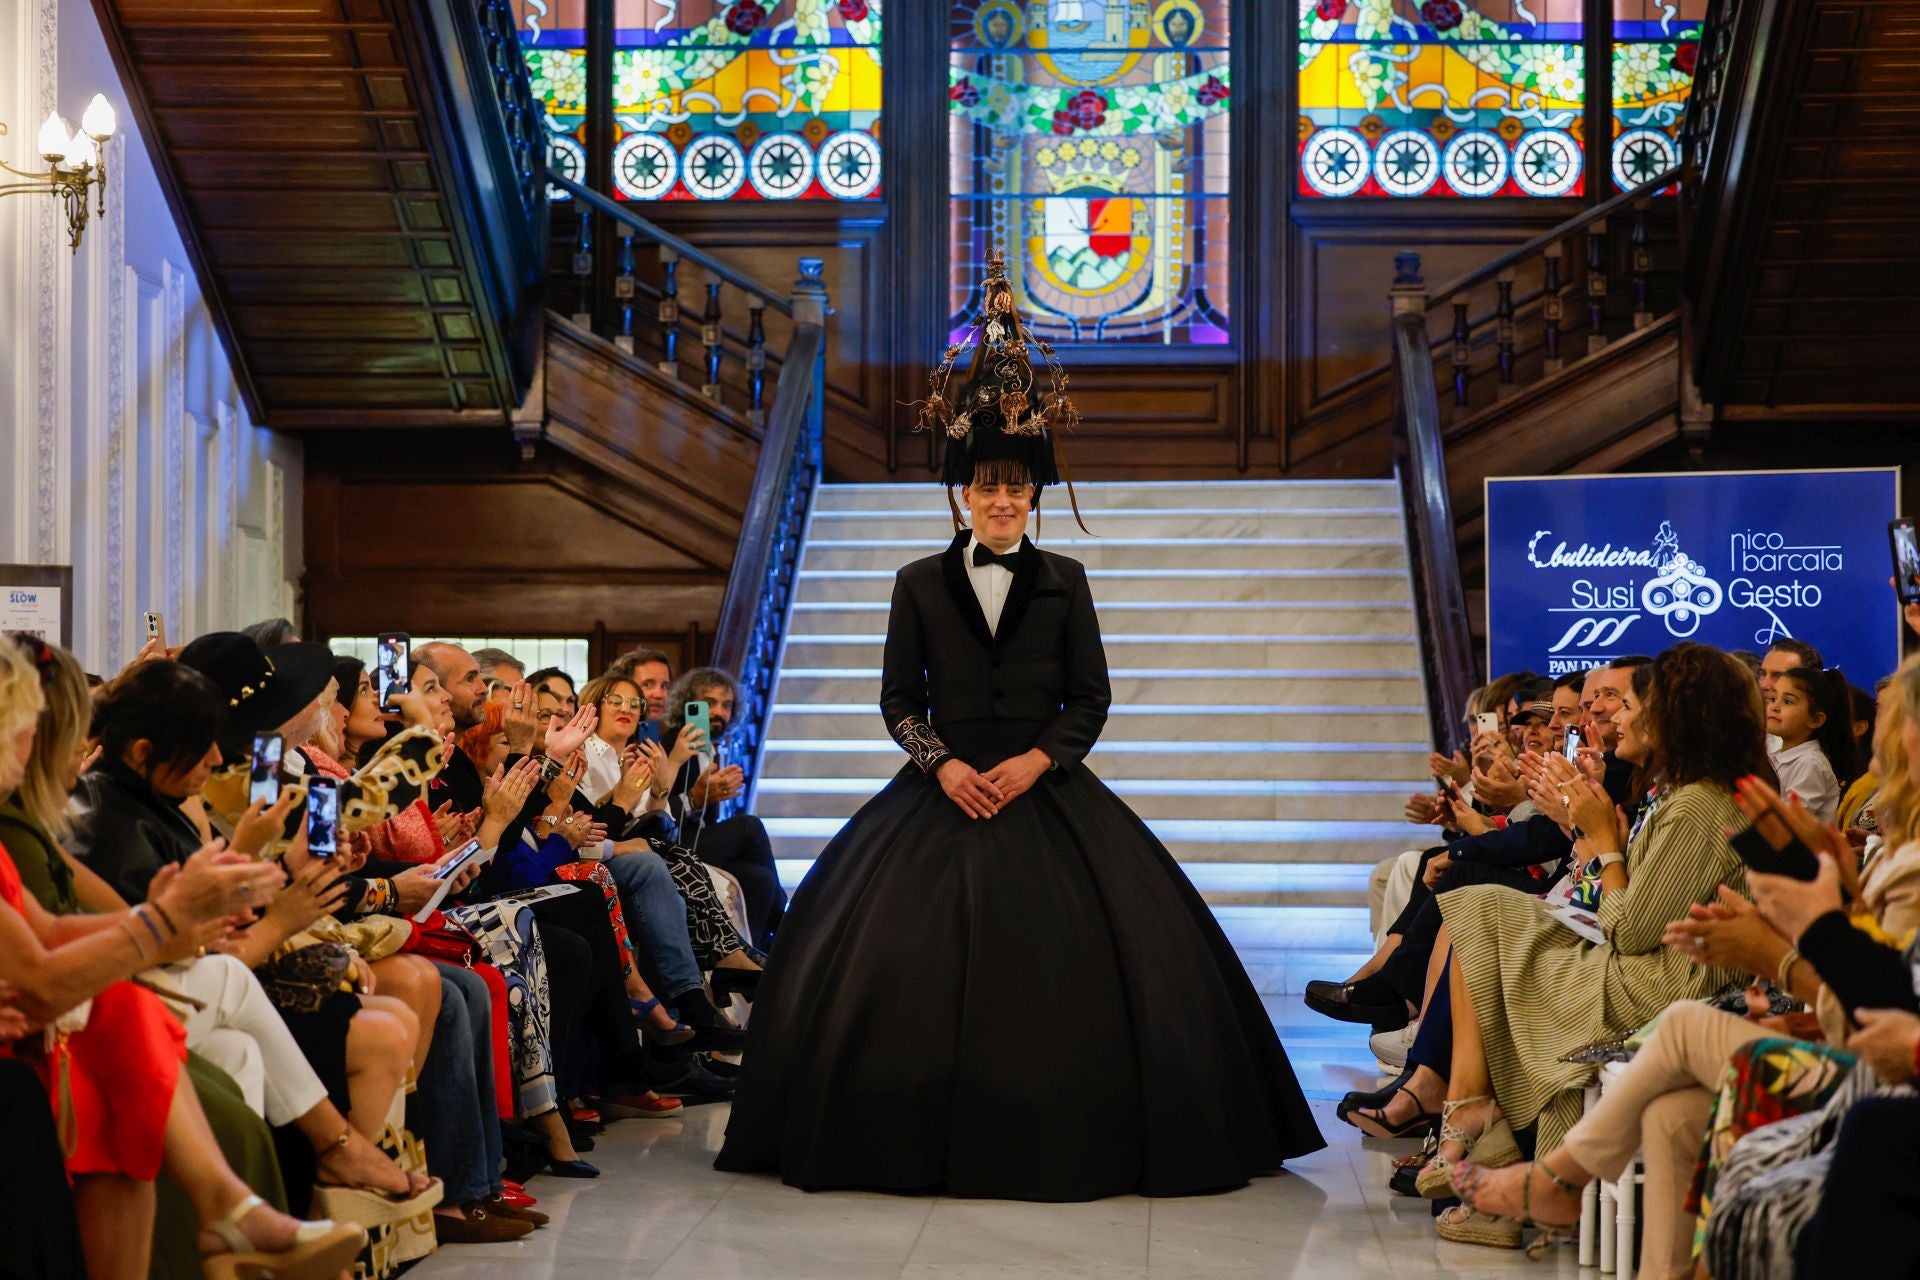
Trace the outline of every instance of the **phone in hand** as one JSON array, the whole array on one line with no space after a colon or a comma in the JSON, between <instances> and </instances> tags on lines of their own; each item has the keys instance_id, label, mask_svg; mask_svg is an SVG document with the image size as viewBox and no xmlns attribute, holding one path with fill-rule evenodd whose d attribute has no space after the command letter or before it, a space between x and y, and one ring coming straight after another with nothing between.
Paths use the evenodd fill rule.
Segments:
<instances>
[{"instance_id":1,"label":"phone in hand","mask_svg":"<svg viewBox=\"0 0 1920 1280\"><path fill-rule=\"evenodd\" d=\"M704 700L688 701L684 706L686 731L699 730L704 736L707 743L706 751L712 751L712 732L709 703Z\"/></svg>"},{"instance_id":2,"label":"phone in hand","mask_svg":"<svg viewBox=\"0 0 1920 1280\"><path fill-rule=\"evenodd\" d=\"M280 769L284 751L284 738L278 733L256 735L252 752L249 777L249 802L262 801L269 806L277 801L281 788Z\"/></svg>"},{"instance_id":3,"label":"phone in hand","mask_svg":"<svg viewBox=\"0 0 1920 1280\"><path fill-rule=\"evenodd\" d=\"M410 692L410 657L411 639L407 633L382 633L376 639L376 661L373 683L381 708L392 709L394 696Z\"/></svg>"},{"instance_id":4,"label":"phone in hand","mask_svg":"<svg viewBox=\"0 0 1920 1280\"><path fill-rule=\"evenodd\" d=\"M647 720L641 720L636 729L633 740L634 745L649 741L656 745L661 743L660 727L657 721Z\"/></svg>"},{"instance_id":5,"label":"phone in hand","mask_svg":"<svg viewBox=\"0 0 1920 1280\"><path fill-rule=\"evenodd\" d=\"M1729 839L1729 844L1747 867L1760 873L1778 875L1805 882L1815 881L1819 873L1818 859L1811 849L1796 836L1784 848L1776 849L1752 826Z\"/></svg>"},{"instance_id":6,"label":"phone in hand","mask_svg":"<svg viewBox=\"0 0 1920 1280\"><path fill-rule=\"evenodd\" d=\"M309 852L316 857L333 858L338 849L338 826L339 800L337 779L314 776L308 783L306 824Z\"/></svg>"},{"instance_id":7,"label":"phone in hand","mask_svg":"<svg viewBox=\"0 0 1920 1280\"><path fill-rule=\"evenodd\" d=\"M1500 719L1497 712L1481 712L1476 714L1474 718L1477 732L1495 734L1500 733Z\"/></svg>"},{"instance_id":8,"label":"phone in hand","mask_svg":"<svg viewBox=\"0 0 1920 1280\"><path fill-rule=\"evenodd\" d=\"M1581 733L1578 726L1568 728L1564 745L1564 755L1569 762L1577 764L1579 760L1579 750L1583 743Z\"/></svg>"},{"instance_id":9,"label":"phone in hand","mask_svg":"<svg viewBox=\"0 0 1920 1280\"><path fill-rule=\"evenodd\" d=\"M1894 570L1894 580L1897 596L1903 605L1920 602L1920 538L1916 538L1915 522L1909 517L1901 517L1890 521L1888 526Z\"/></svg>"},{"instance_id":10,"label":"phone in hand","mask_svg":"<svg viewBox=\"0 0 1920 1280\"><path fill-rule=\"evenodd\" d=\"M431 874L434 880L452 880L480 853L482 847L478 839L471 839L468 843L441 861Z\"/></svg>"},{"instance_id":11,"label":"phone in hand","mask_svg":"<svg viewBox=\"0 0 1920 1280\"><path fill-rule=\"evenodd\" d=\"M161 615L157 612L148 611L144 614L145 632L148 640L156 640L161 638L162 632L162 626Z\"/></svg>"}]
</instances>

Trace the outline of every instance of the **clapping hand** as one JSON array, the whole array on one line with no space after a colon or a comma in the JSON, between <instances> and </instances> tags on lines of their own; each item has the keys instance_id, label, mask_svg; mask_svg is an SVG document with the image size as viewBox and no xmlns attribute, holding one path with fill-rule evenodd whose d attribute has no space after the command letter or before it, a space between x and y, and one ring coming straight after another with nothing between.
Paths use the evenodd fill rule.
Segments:
<instances>
[{"instance_id":1,"label":"clapping hand","mask_svg":"<svg viewBox=\"0 0 1920 1280\"><path fill-rule=\"evenodd\" d=\"M1517 774L1510 756L1495 755L1488 759L1484 768L1478 765L1471 771L1476 799L1492 808L1504 811L1513 808L1526 798L1526 789Z\"/></svg>"},{"instance_id":2,"label":"clapping hand","mask_svg":"<svg viewBox=\"0 0 1920 1280\"><path fill-rule=\"evenodd\" d=\"M1826 852L1833 857L1844 897L1850 901L1859 898L1858 865L1859 855L1845 834L1833 823L1821 823L1796 795L1783 799L1771 785L1756 777L1747 777L1737 784L1733 796L1736 806L1751 822L1756 832L1776 851L1786 848L1796 837L1814 853Z\"/></svg>"},{"instance_id":3,"label":"clapping hand","mask_svg":"<svg viewBox=\"0 0 1920 1280\"><path fill-rule=\"evenodd\" d=\"M1669 923L1662 940L1702 967L1737 968L1764 976L1772 976L1789 945L1747 899L1725 886L1719 887L1714 903L1692 905L1686 918Z\"/></svg>"},{"instance_id":4,"label":"clapping hand","mask_svg":"<svg viewBox=\"0 0 1920 1280\"><path fill-rule=\"evenodd\" d=\"M1450 813L1442 796L1430 792L1413 793L1406 802L1404 810L1407 821L1416 825L1443 825L1449 821Z\"/></svg>"},{"instance_id":5,"label":"clapping hand","mask_svg":"<svg viewBox=\"0 0 1920 1280\"><path fill-rule=\"evenodd\" d=\"M1748 870L1747 879L1759 911L1782 936L1796 941L1814 921L1843 907L1843 902L1838 864L1830 853L1823 850L1817 854L1820 867L1816 880L1808 881Z\"/></svg>"},{"instance_id":6,"label":"clapping hand","mask_svg":"<svg viewBox=\"0 0 1920 1280\"><path fill-rule=\"evenodd\" d=\"M529 756L517 761L511 770L497 768L487 784L483 808L485 825L504 827L520 814L538 782L541 768L539 759Z\"/></svg>"},{"instance_id":7,"label":"clapping hand","mask_svg":"<svg viewBox=\"0 0 1920 1280\"><path fill-rule=\"evenodd\" d=\"M510 753L522 755L530 754L539 737L539 723L536 695L530 682L522 681L511 686L503 713L502 726Z\"/></svg>"},{"instance_id":8,"label":"clapping hand","mask_svg":"<svg viewBox=\"0 0 1920 1280\"><path fill-rule=\"evenodd\" d=\"M597 726L598 713L596 707L589 705L579 709L574 716L563 722L557 716L549 723L545 736L545 753L550 759L565 760L581 747Z\"/></svg>"},{"instance_id":9,"label":"clapping hand","mask_svg":"<svg viewBox=\"0 0 1920 1280\"><path fill-rule=\"evenodd\" d=\"M545 793L551 805L569 805L585 771L586 759L584 754L576 751L565 756L550 756L549 759L565 759L565 766L547 782Z\"/></svg>"},{"instance_id":10,"label":"clapping hand","mask_svg":"<svg viewBox=\"0 0 1920 1280\"><path fill-rule=\"evenodd\" d=\"M1449 757L1436 752L1431 752L1428 759L1430 773L1434 778L1451 777L1458 785L1464 785L1470 780L1471 766L1465 755L1457 751Z\"/></svg>"},{"instance_id":11,"label":"clapping hand","mask_svg":"<svg viewBox=\"0 0 1920 1280\"><path fill-rule=\"evenodd\" d=\"M1626 844L1626 821L1623 813L1602 788L1583 775L1566 778L1561 788L1573 829L1596 844L1594 852L1610 851L1624 852Z\"/></svg>"}]
</instances>

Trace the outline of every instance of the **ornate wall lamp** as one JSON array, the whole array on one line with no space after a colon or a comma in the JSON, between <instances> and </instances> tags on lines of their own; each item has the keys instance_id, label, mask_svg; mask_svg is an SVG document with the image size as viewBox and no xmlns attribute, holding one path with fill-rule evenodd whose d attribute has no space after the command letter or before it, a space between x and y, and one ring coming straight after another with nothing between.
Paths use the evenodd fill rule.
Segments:
<instances>
[{"instance_id":1,"label":"ornate wall lamp","mask_svg":"<svg viewBox=\"0 0 1920 1280\"><path fill-rule=\"evenodd\" d=\"M117 128L114 109L102 94L96 93L84 111L80 129L69 134L66 122L56 111L46 119L38 135L38 151L49 166L46 172L34 173L16 169L0 160L0 170L23 180L0 186L0 195L39 192L53 195L64 203L71 247L76 253L89 218L88 188L98 187L98 213L105 214L105 144ZM0 137L7 133L7 126L0 122Z\"/></svg>"}]
</instances>

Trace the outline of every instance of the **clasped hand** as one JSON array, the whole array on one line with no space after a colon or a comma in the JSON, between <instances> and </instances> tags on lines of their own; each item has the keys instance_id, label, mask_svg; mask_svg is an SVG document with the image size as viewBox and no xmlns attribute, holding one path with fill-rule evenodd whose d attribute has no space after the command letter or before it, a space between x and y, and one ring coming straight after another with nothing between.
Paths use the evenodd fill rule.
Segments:
<instances>
[{"instance_id":1,"label":"clasped hand","mask_svg":"<svg viewBox=\"0 0 1920 1280\"><path fill-rule=\"evenodd\" d=\"M948 797L971 818L992 818L1020 795L1030 790L1040 777L1052 767L1052 760L1038 748L1001 762L983 774L956 757L950 757L939 766L935 776Z\"/></svg>"}]
</instances>

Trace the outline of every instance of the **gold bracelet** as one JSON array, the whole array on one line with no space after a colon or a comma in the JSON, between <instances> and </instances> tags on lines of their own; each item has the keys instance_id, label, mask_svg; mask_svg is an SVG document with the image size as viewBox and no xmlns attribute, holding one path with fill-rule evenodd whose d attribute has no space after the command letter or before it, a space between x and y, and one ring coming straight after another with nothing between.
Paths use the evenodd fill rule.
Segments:
<instances>
[{"instance_id":1,"label":"gold bracelet","mask_svg":"<svg viewBox=\"0 0 1920 1280\"><path fill-rule=\"evenodd\" d=\"M1775 987L1782 991L1790 991L1789 983L1791 971L1803 958L1796 947L1791 947L1780 962L1776 974Z\"/></svg>"}]
</instances>

